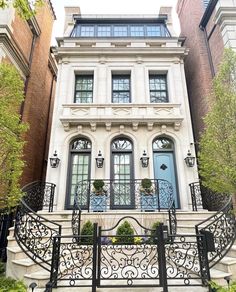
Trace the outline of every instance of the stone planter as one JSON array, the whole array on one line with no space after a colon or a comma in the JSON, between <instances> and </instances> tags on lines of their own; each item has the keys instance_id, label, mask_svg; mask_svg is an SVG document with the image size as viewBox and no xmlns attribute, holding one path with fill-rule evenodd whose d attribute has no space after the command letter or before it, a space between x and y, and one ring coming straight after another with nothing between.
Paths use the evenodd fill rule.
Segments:
<instances>
[{"instance_id":1,"label":"stone planter","mask_svg":"<svg viewBox=\"0 0 236 292\"><path fill-rule=\"evenodd\" d=\"M97 195L93 194L92 196L91 194L90 201L90 210L92 210L94 212L105 212L107 208L107 196L105 194Z\"/></svg>"}]
</instances>

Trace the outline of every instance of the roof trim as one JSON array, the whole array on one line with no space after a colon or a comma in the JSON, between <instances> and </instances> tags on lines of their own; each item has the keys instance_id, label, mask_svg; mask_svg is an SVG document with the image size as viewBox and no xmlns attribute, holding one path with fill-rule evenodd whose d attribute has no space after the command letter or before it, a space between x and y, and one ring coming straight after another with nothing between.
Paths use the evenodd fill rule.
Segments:
<instances>
[{"instance_id":1,"label":"roof trim","mask_svg":"<svg viewBox=\"0 0 236 292\"><path fill-rule=\"evenodd\" d=\"M207 7L199 25L200 29L201 29L205 28L209 20L216 5L218 1L219 0L211 0Z\"/></svg>"}]
</instances>

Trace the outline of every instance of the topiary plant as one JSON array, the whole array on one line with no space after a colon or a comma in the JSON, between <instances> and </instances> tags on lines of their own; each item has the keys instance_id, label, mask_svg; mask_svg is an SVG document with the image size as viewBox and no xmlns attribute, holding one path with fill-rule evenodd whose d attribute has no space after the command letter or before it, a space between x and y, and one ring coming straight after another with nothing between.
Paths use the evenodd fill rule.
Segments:
<instances>
[{"instance_id":1,"label":"topiary plant","mask_svg":"<svg viewBox=\"0 0 236 292\"><path fill-rule=\"evenodd\" d=\"M94 229L93 224L90 220L86 221L82 228L81 233L81 243L88 244L93 244L93 231Z\"/></svg>"},{"instance_id":2,"label":"topiary plant","mask_svg":"<svg viewBox=\"0 0 236 292\"><path fill-rule=\"evenodd\" d=\"M133 244L134 242L134 230L128 221L124 221L124 223L120 225L117 229L116 234L118 236L116 242L116 243L121 244Z\"/></svg>"},{"instance_id":3,"label":"topiary plant","mask_svg":"<svg viewBox=\"0 0 236 292\"><path fill-rule=\"evenodd\" d=\"M98 180L94 180L93 185L94 190L93 188L93 190L96 194L100 194L104 193L104 189L103 189L105 184L103 180L101 179L96 179Z\"/></svg>"},{"instance_id":4,"label":"topiary plant","mask_svg":"<svg viewBox=\"0 0 236 292\"><path fill-rule=\"evenodd\" d=\"M153 192L152 183L152 182L149 178L145 178L141 180L141 186L140 191L145 194L149 194Z\"/></svg>"}]
</instances>

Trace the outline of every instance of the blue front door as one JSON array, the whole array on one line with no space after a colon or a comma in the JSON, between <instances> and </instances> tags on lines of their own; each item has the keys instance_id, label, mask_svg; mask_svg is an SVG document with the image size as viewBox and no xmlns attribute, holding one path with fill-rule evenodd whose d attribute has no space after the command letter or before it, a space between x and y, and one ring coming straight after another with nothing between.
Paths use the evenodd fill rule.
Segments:
<instances>
[{"instance_id":1,"label":"blue front door","mask_svg":"<svg viewBox=\"0 0 236 292\"><path fill-rule=\"evenodd\" d=\"M175 203L177 208L179 207L178 196L177 184L176 179L176 174L174 161L174 157L173 153L169 152L156 152L158 153L154 153L154 171L155 179L162 179L167 181L171 183L173 188L173 198L175 199ZM163 205L161 201L160 200L160 206L162 206ZM160 199L161 200L161 196Z\"/></svg>"}]
</instances>

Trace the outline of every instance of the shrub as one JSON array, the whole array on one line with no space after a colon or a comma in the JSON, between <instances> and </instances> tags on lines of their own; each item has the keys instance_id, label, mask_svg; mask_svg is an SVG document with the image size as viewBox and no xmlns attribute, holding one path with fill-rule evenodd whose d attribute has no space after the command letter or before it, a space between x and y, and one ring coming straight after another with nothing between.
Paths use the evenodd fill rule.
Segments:
<instances>
[{"instance_id":1,"label":"shrub","mask_svg":"<svg viewBox=\"0 0 236 292\"><path fill-rule=\"evenodd\" d=\"M9 277L0 277L0 292L25 292L27 291L27 287L26 286L23 282L23 281L16 280Z\"/></svg>"},{"instance_id":2,"label":"shrub","mask_svg":"<svg viewBox=\"0 0 236 292\"><path fill-rule=\"evenodd\" d=\"M151 231L151 235L150 242L156 244L157 244L156 230L157 228L160 224L160 223L161 222L158 221L154 222L151 228L152 229Z\"/></svg>"},{"instance_id":3,"label":"shrub","mask_svg":"<svg viewBox=\"0 0 236 292\"><path fill-rule=\"evenodd\" d=\"M150 189L152 187L152 183L150 179L146 178L145 178L141 180L141 184L142 188L146 189Z\"/></svg>"},{"instance_id":4,"label":"shrub","mask_svg":"<svg viewBox=\"0 0 236 292\"><path fill-rule=\"evenodd\" d=\"M93 224L90 220L86 221L82 228L81 233L81 235L84 237L81 237L81 243L88 244L93 244ZM85 237L86 236L88 237Z\"/></svg>"},{"instance_id":5,"label":"shrub","mask_svg":"<svg viewBox=\"0 0 236 292\"><path fill-rule=\"evenodd\" d=\"M92 190L96 193L100 193L99 194L104 192L104 189L103 188L105 184L103 180L99 179L95 180L94 179L93 186L94 190Z\"/></svg>"},{"instance_id":6,"label":"shrub","mask_svg":"<svg viewBox=\"0 0 236 292\"><path fill-rule=\"evenodd\" d=\"M219 285L212 281L209 282L210 286L211 287L213 292L235 292L236 290L236 283L235 281L225 287Z\"/></svg>"},{"instance_id":7,"label":"shrub","mask_svg":"<svg viewBox=\"0 0 236 292\"><path fill-rule=\"evenodd\" d=\"M134 239L133 234L134 236L134 229L133 229L128 221L124 221L123 225L122 223L117 229L116 234L118 236L120 236L116 238L116 243L121 244L132 244L134 243Z\"/></svg>"}]
</instances>

